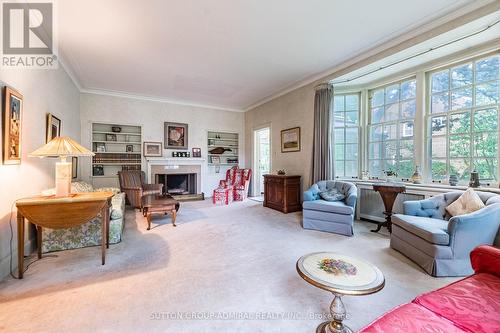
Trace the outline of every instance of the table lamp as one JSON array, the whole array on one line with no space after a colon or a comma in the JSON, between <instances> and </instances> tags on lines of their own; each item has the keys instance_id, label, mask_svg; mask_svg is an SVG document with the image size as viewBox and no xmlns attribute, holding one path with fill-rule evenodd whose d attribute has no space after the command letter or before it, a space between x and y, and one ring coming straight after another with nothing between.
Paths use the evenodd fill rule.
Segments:
<instances>
[{"instance_id":1,"label":"table lamp","mask_svg":"<svg viewBox=\"0 0 500 333\"><path fill-rule=\"evenodd\" d=\"M72 163L66 161L66 157L94 156L94 153L82 146L72 139L68 137L56 137L40 148L28 155L31 157L59 157L62 159L58 162L56 162L55 181L55 192L56 197L66 197L70 195L71 189Z\"/></svg>"}]
</instances>

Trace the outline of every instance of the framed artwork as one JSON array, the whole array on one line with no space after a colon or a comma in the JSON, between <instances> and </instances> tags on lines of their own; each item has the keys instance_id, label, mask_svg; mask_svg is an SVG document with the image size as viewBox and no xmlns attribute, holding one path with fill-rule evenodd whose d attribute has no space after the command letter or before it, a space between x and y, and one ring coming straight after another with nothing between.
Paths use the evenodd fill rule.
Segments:
<instances>
[{"instance_id":1,"label":"framed artwork","mask_svg":"<svg viewBox=\"0 0 500 333\"><path fill-rule=\"evenodd\" d=\"M163 150L162 143L160 142L144 142L144 149L143 147L145 157L162 157Z\"/></svg>"},{"instance_id":2,"label":"framed artwork","mask_svg":"<svg viewBox=\"0 0 500 333\"><path fill-rule=\"evenodd\" d=\"M56 137L62 136L61 135L61 120L53 115L49 113L47 115L46 142L47 143Z\"/></svg>"},{"instance_id":3,"label":"framed artwork","mask_svg":"<svg viewBox=\"0 0 500 333\"><path fill-rule=\"evenodd\" d=\"M3 134L4 139L3 146L3 164L21 164L21 132L23 105L23 96L16 91L8 87L5 87L4 92L3 121Z\"/></svg>"},{"instance_id":4,"label":"framed artwork","mask_svg":"<svg viewBox=\"0 0 500 333\"><path fill-rule=\"evenodd\" d=\"M296 127L294 128L286 129L281 131L281 151L282 153L289 152L296 152L300 151L301 147L300 134L300 127Z\"/></svg>"},{"instance_id":5,"label":"framed artwork","mask_svg":"<svg viewBox=\"0 0 500 333\"><path fill-rule=\"evenodd\" d=\"M176 123L164 122L164 143L165 149L188 149L188 124L180 123Z\"/></svg>"},{"instance_id":6,"label":"framed artwork","mask_svg":"<svg viewBox=\"0 0 500 333\"><path fill-rule=\"evenodd\" d=\"M131 145L126 145L126 152L133 152L133 145L129 144Z\"/></svg>"},{"instance_id":7,"label":"framed artwork","mask_svg":"<svg viewBox=\"0 0 500 333\"><path fill-rule=\"evenodd\" d=\"M78 157L72 157L72 179L76 179L78 176Z\"/></svg>"},{"instance_id":8,"label":"framed artwork","mask_svg":"<svg viewBox=\"0 0 500 333\"><path fill-rule=\"evenodd\" d=\"M104 176L104 169L103 165L94 165L93 168L93 176Z\"/></svg>"},{"instance_id":9,"label":"framed artwork","mask_svg":"<svg viewBox=\"0 0 500 333\"><path fill-rule=\"evenodd\" d=\"M201 157L201 148L192 148L192 156L195 157Z\"/></svg>"}]
</instances>

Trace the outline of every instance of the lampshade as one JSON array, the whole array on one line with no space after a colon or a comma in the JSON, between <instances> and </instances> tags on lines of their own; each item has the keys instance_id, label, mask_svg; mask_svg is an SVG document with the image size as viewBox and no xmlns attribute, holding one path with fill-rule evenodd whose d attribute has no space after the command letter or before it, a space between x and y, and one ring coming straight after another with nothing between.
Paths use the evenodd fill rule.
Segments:
<instances>
[{"instance_id":1,"label":"lampshade","mask_svg":"<svg viewBox=\"0 0 500 333\"><path fill-rule=\"evenodd\" d=\"M81 156L94 156L95 154L89 150L82 146L72 139L68 137L56 137L46 144L28 155L31 157L52 157L56 156L60 157Z\"/></svg>"}]
</instances>

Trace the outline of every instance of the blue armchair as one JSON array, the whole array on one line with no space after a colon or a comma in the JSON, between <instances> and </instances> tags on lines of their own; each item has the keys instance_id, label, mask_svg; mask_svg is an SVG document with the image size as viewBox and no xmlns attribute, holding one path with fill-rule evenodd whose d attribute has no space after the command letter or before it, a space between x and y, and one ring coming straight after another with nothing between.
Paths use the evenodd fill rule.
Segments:
<instances>
[{"instance_id":1,"label":"blue armchair","mask_svg":"<svg viewBox=\"0 0 500 333\"><path fill-rule=\"evenodd\" d=\"M357 199L357 189L355 185L349 182L326 180L328 181L320 181L312 186L310 189L304 192L303 213L303 228L331 232L349 236L353 236L353 224L355 212L355 208ZM320 192L326 191L335 188L346 196L345 201L326 201L321 199L319 195Z\"/></svg>"},{"instance_id":2,"label":"blue armchair","mask_svg":"<svg viewBox=\"0 0 500 333\"><path fill-rule=\"evenodd\" d=\"M485 244L490 245L494 244L500 223L500 196L492 193L477 191L478 195L485 204L485 208L469 214L452 217L445 211L446 207L460 197L463 191L457 191L434 196L433 198L417 201L408 201L403 203L405 214L396 214L392 216L392 232L390 242L390 246L406 256L422 267L425 271L433 276L465 276L473 273L469 258L470 252L477 246Z\"/></svg>"}]
</instances>

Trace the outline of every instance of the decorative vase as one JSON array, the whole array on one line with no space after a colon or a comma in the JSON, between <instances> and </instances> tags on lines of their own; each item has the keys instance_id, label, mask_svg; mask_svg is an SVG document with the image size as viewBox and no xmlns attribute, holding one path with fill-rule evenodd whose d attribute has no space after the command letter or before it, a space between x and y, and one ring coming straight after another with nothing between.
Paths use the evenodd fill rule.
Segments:
<instances>
[{"instance_id":1,"label":"decorative vase","mask_svg":"<svg viewBox=\"0 0 500 333\"><path fill-rule=\"evenodd\" d=\"M476 188L480 186L479 177L479 175L477 171L475 170L473 171L472 171L470 176L469 187Z\"/></svg>"},{"instance_id":2,"label":"decorative vase","mask_svg":"<svg viewBox=\"0 0 500 333\"><path fill-rule=\"evenodd\" d=\"M422 178L420 171L420 167L417 165L416 167L415 165L415 170L412 176L411 177L411 181L415 184L421 184Z\"/></svg>"},{"instance_id":3,"label":"decorative vase","mask_svg":"<svg viewBox=\"0 0 500 333\"><path fill-rule=\"evenodd\" d=\"M454 186L456 186L458 183L458 176L453 174L451 176L450 174L449 181L449 185Z\"/></svg>"}]
</instances>

